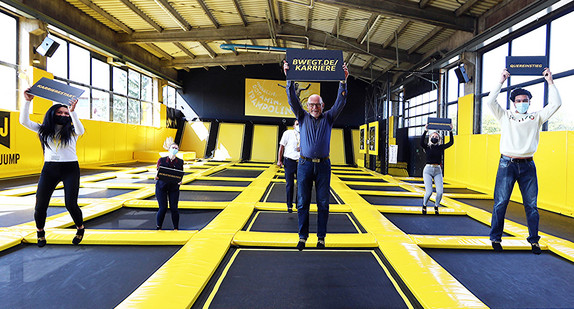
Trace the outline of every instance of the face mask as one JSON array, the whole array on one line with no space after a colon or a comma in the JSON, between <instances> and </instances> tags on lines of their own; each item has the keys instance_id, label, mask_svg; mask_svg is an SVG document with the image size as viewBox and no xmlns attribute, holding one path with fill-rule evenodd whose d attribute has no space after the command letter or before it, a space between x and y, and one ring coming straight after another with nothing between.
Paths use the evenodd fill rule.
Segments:
<instances>
[{"instance_id":1,"label":"face mask","mask_svg":"<svg viewBox=\"0 0 574 309\"><path fill-rule=\"evenodd\" d=\"M178 153L178 149L171 148L170 150L169 148L169 153L173 156L174 156Z\"/></svg>"},{"instance_id":2,"label":"face mask","mask_svg":"<svg viewBox=\"0 0 574 309\"><path fill-rule=\"evenodd\" d=\"M299 126L298 125L294 127L294 130L297 132L299 132Z\"/></svg>"},{"instance_id":3,"label":"face mask","mask_svg":"<svg viewBox=\"0 0 574 309\"><path fill-rule=\"evenodd\" d=\"M431 137L431 142L434 144L438 143L439 139L435 137L433 137L432 139Z\"/></svg>"},{"instance_id":4,"label":"face mask","mask_svg":"<svg viewBox=\"0 0 574 309\"><path fill-rule=\"evenodd\" d=\"M64 125L70 122L72 118L65 116L56 115L55 118L55 120L56 124L63 125Z\"/></svg>"},{"instance_id":5,"label":"face mask","mask_svg":"<svg viewBox=\"0 0 574 309\"><path fill-rule=\"evenodd\" d=\"M516 110L520 113L523 114L525 114L528 110L530 104L528 103L515 103Z\"/></svg>"}]
</instances>

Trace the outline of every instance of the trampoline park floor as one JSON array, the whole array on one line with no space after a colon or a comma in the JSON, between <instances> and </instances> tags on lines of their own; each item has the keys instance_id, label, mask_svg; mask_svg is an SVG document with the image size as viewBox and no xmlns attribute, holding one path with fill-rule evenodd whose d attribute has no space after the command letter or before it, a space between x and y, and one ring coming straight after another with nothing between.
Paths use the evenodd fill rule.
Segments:
<instances>
[{"instance_id":1,"label":"trampoline park floor","mask_svg":"<svg viewBox=\"0 0 574 309\"><path fill-rule=\"evenodd\" d=\"M493 308L571 308L574 303L574 219L541 210L542 255L533 255L526 240L528 234L521 205L513 202L509 208L502 245L503 253L493 252L489 241L491 196L447 182L438 215L430 208L426 216L420 212L424 187L420 178L397 178L350 166L333 166L326 248L316 249L316 204L313 196L310 217L310 234L305 251L296 250L298 222L297 212L286 212L284 172L274 164L186 161L183 184L180 188L180 230L173 231L170 212L166 214L163 230L155 230L155 163L137 162L94 167L82 172L79 202L85 219L86 233L80 246L70 245L74 234L73 222L64 207L62 187L58 187L51 199L46 226L47 247L37 248L33 216L37 175L0 180L0 296L6 308L69 308L86 307L109 308Z\"/></svg>"}]
</instances>

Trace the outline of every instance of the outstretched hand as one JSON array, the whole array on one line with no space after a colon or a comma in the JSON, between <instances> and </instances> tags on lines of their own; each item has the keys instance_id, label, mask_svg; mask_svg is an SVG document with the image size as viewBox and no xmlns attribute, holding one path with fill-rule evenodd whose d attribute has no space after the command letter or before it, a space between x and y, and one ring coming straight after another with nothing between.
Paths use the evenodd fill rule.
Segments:
<instances>
[{"instance_id":1,"label":"outstretched hand","mask_svg":"<svg viewBox=\"0 0 574 309\"><path fill-rule=\"evenodd\" d=\"M547 81L549 85L551 85L553 84L553 80L551 70L550 72L549 68L545 68L545 69L542 74L543 74L545 80Z\"/></svg>"},{"instance_id":2,"label":"outstretched hand","mask_svg":"<svg viewBox=\"0 0 574 309\"><path fill-rule=\"evenodd\" d=\"M78 102L78 99L70 99L69 103L70 103L69 111L72 112L74 111L76 106Z\"/></svg>"},{"instance_id":3,"label":"outstretched hand","mask_svg":"<svg viewBox=\"0 0 574 309\"><path fill-rule=\"evenodd\" d=\"M509 76L510 78L510 74L506 68L505 68L502 73L501 76L500 82L501 84L505 82L508 78Z\"/></svg>"},{"instance_id":4,"label":"outstretched hand","mask_svg":"<svg viewBox=\"0 0 574 309\"><path fill-rule=\"evenodd\" d=\"M289 66L287 61L286 60L282 61L284 62L283 65L284 74L287 75L287 70L289 70Z\"/></svg>"},{"instance_id":5,"label":"outstretched hand","mask_svg":"<svg viewBox=\"0 0 574 309\"><path fill-rule=\"evenodd\" d=\"M345 79L344 81L346 82L349 75L349 73L348 68L346 63L343 63L343 68L345 75Z\"/></svg>"},{"instance_id":6,"label":"outstretched hand","mask_svg":"<svg viewBox=\"0 0 574 309\"><path fill-rule=\"evenodd\" d=\"M26 101L32 101L32 100L34 97L34 95L33 95L28 92L30 88L29 88L25 90L23 94L24 94L24 97Z\"/></svg>"}]
</instances>

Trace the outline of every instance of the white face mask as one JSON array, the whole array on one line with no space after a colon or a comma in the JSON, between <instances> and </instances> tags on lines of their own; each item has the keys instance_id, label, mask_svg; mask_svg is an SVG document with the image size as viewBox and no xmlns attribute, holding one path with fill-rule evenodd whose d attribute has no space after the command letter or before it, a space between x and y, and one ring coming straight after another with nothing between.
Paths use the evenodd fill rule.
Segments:
<instances>
[{"instance_id":1,"label":"white face mask","mask_svg":"<svg viewBox=\"0 0 574 309\"><path fill-rule=\"evenodd\" d=\"M174 156L178 153L178 149L172 148L170 148L169 151L170 155Z\"/></svg>"},{"instance_id":2,"label":"white face mask","mask_svg":"<svg viewBox=\"0 0 574 309\"><path fill-rule=\"evenodd\" d=\"M524 114L528 111L530 103L526 103L520 102L522 103L515 103L515 105L516 109L519 113Z\"/></svg>"},{"instance_id":3,"label":"white face mask","mask_svg":"<svg viewBox=\"0 0 574 309\"><path fill-rule=\"evenodd\" d=\"M295 125L297 126L294 126L294 130L297 132L299 132L299 125Z\"/></svg>"}]
</instances>

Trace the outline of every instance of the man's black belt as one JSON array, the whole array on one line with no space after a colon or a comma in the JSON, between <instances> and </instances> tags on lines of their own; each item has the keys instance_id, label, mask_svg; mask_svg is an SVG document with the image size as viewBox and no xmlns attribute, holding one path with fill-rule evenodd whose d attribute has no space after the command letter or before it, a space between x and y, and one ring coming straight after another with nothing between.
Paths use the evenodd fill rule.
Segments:
<instances>
[{"instance_id":1,"label":"man's black belt","mask_svg":"<svg viewBox=\"0 0 574 309\"><path fill-rule=\"evenodd\" d=\"M500 156L503 158L505 158L509 160L514 163L524 163L533 161L533 159L532 157L526 158L513 158L503 155Z\"/></svg>"},{"instance_id":2,"label":"man's black belt","mask_svg":"<svg viewBox=\"0 0 574 309\"><path fill-rule=\"evenodd\" d=\"M300 158L304 159L305 160L310 162L317 163L322 162L330 158L329 157L329 156L322 158L308 158L301 155Z\"/></svg>"}]
</instances>

